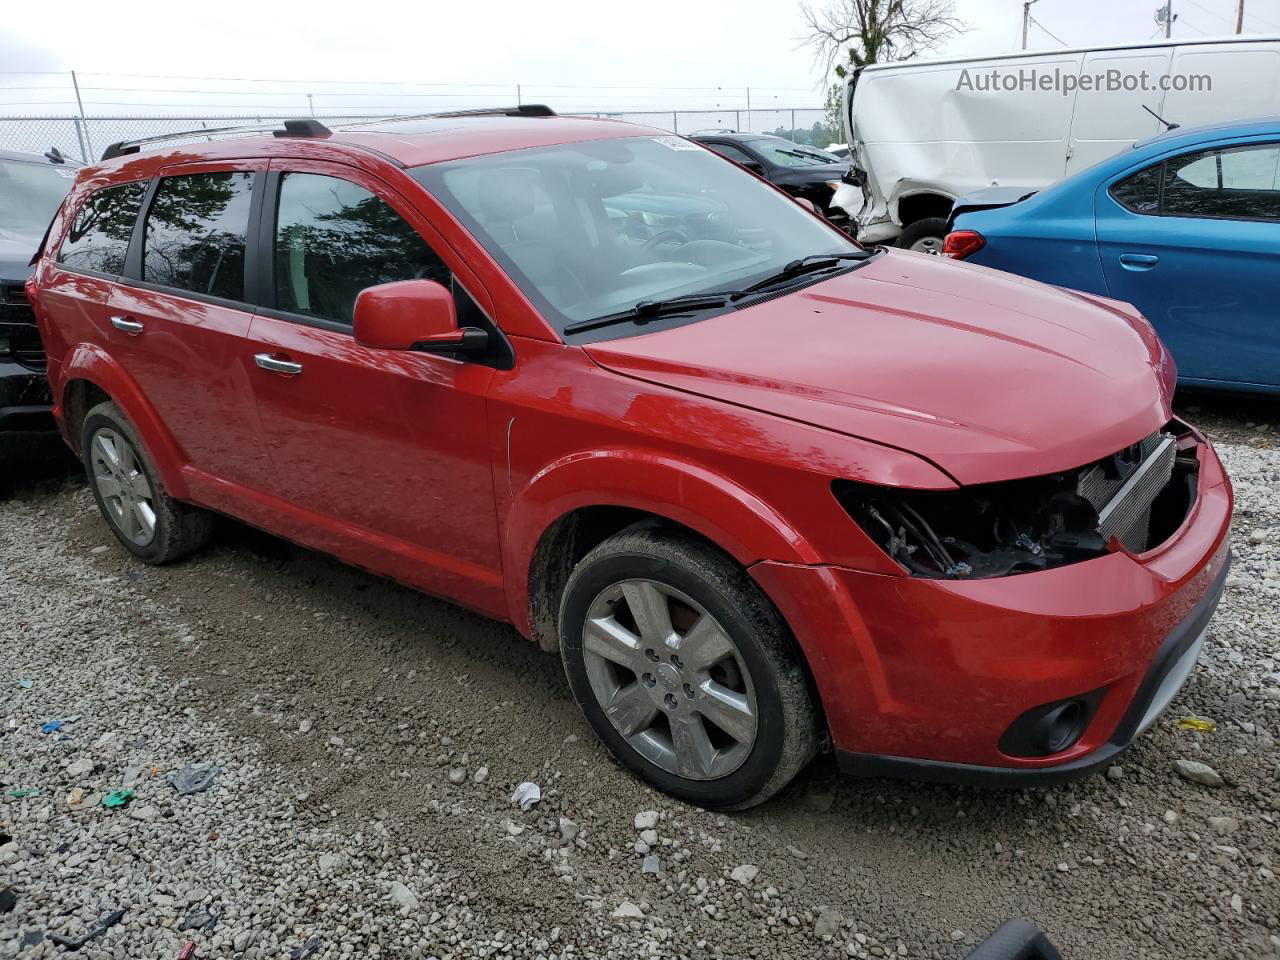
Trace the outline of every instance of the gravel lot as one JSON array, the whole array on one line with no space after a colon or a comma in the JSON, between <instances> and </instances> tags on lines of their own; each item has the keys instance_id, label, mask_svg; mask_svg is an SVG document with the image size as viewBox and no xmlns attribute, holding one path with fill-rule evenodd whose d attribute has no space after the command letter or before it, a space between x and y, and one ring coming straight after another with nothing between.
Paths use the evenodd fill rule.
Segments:
<instances>
[{"instance_id":1,"label":"gravel lot","mask_svg":"<svg viewBox=\"0 0 1280 960\"><path fill-rule=\"evenodd\" d=\"M1109 773L1053 789L1000 792L842 778L824 757L779 798L748 813L722 817L656 795L611 763L574 708L558 663L504 627L228 522L210 551L170 569L143 568L113 541L80 480L47 463L11 481L0 514L0 885L16 894L16 906L0 916L0 957L59 956L48 935L74 936L121 907L123 919L80 951L80 956L172 960L190 939L199 958L480 957L959 957L1007 917L1025 914L1046 927L1068 958L1249 957L1280 955L1280 747L1280 662L1275 631L1280 602L1280 407L1256 401L1190 396L1183 411L1214 433L1236 485L1235 566L1202 663L1171 710ZM209 790L181 796L167 778L188 764L219 768ZM1175 760L1208 763L1226 783L1214 788L1178 776ZM541 784L542 802L523 813L508 798L522 780ZM101 801L128 782L135 792L127 805L109 809ZM1182 728L1184 716L1213 720L1213 733Z\"/></svg>"}]
</instances>

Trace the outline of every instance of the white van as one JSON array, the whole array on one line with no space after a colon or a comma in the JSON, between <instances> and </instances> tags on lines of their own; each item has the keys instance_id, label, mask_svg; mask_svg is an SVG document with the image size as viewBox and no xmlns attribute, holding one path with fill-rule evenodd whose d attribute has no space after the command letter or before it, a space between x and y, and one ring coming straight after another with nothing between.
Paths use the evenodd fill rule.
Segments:
<instances>
[{"instance_id":1,"label":"white van","mask_svg":"<svg viewBox=\"0 0 1280 960\"><path fill-rule=\"evenodd\" d=\"M846 87L843 113L854 166L833 202L850 213L862 242L888 243L928 252L938 252L952 202L961 195L997 184L1038 189L1164 129L1146 107L1173 124L1185 125L1280 113L1280 36L1150 42L1152 43L1017 54L987 58L953 59L870 65L853 73Z\"/></svg>"}]
</instances>

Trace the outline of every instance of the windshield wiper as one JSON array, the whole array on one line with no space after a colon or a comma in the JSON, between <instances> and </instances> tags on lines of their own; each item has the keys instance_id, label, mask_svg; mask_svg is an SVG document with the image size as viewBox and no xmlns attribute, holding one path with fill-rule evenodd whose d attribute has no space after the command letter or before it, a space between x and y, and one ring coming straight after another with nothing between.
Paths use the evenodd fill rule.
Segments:
<instances>
[{"instance_id":1,"label":"windshield wiper","mask_svg":"<svg viewBox=\"0 0 1280 960\"><path fill-rule=\"evenodd\" d=\"M873 255L870 251L860 250L840 253L818 254L811 255L789 262L779 271L754 283L738 292L738 296L758 291L788 280L830 268L845 260L864 260Z\"/></svg>"},{"instance_id":2,"label":"windshield wiper","mask_svg":"<svg viewBox=\"0 0 1280 960\"><path fill-rule=\"evenodd\" d=\"M575 322L567 325L562 332L566 334L573 334L628 321L643 323L664 316L676 315L706 309L712 309L725 306L733 298L745 292L737 290L691 294L656 300L641 300L629 309L600 317Z\"/></svg>"}]
</instances>

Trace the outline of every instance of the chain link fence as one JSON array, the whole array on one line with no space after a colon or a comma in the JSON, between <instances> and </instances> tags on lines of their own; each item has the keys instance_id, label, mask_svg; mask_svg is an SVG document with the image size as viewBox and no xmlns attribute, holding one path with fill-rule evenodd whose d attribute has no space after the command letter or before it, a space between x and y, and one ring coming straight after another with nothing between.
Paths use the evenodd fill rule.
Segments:
<instances>
[{"instance_id":1,"label":"chain link fence","mask_svg":"<svg viewBox=\"0 0 1280 960\"><path fill-rule=\"evenodd\" d=\"M96 162L107 145L123 140L167 134L176 131L244 125L280 124L285 117L265 115L191 116L0 116L0 150L41 154L55 146L63 155L85 162ZM585 113L577 115L603 117L637 123L685 135L701 131L732 131L772 133L817 146L826 146L829 134L824 126L825 112L822 108L772 108L756 110L691 111L687 110ZM315 118L326 124L375 120L390 114L323 115ZM184 142L196 142L202 138L195 135Z\"/></svg>"}]
</instances>

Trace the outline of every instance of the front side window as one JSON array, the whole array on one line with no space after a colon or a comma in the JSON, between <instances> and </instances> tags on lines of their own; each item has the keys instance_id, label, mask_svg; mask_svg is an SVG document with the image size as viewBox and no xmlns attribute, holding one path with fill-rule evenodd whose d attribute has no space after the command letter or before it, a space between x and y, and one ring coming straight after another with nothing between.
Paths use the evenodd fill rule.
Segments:
<instances>
[{"instance_id":1,"label":"front side window","mask_svg":"<svg viewBox=\"0 0 1280 960\"><path fill-rule=\"evenodd\" d=\"M792 261L818 254L857 253L860 248L782 194L759 182L753 175L692 143L670 136L643 136L531 148L431 164L411 171L475 236L556 329L632 309L641 301L739 289L775 275Z\"/></svg>"},{"instance_id":2,"label":"front side window","mask_svg":"<svg viewBox=\"0 0 1280 960\"><path fill-rule=\"evenodd\" d=\"M447 267L409 223L380 198L354 183L332 176L288 172L281 177L274 243L274 269L277 307L282 310L351 326L356 298L366 287L408 279L428 279L447 284L450 278Z\"/></svg>"},{"instance_id":3,"label":"front side window","mask_svg":"<svg viewBox=\"0 0 1280 960\"><path fill-rule=\"evenodd\" d=\"M246 241L254 172L219 172L165 177L160 181L146 217L143 244L143 281L225 299L243 300Z\"/></svg>"},{"instance_id":4,"label":"front side window","mask_svg":"<svg viewBox=\"0 0 1280 960\"><path fill-rule=\"evenodd\" d=\"M1172 215L1215 218L1280 220L1280 148L1273 143L1203 151L1169 160L1165 165L1163 212Z\"/></svg>"},{"instance_id":5,"label":"front side window","mask_svg":"<svg viewBox=\"0 0 1280 960\"><path fill-rule=\"evenodd\" d=\"M58 254L58 261L66 266L110 274L119 274L123 269L130 240L147 185L145 180L101 189L88 196L75 214Z\"/></svg>"},{"instance_id":6,"label":"front side window","mask_svg":"<svg viewBox=\"0 0 1280 960\"><path fill-rule=\"evenodd\" d=\"M709 142L704 145L712 150L730 159L743 164L759 164L759 161L744 150L732 144L720 142Z\"/></svg>"},{"instance_id":7,"label":"front side window","mask_svg":"<svg viewBox=\"0 0 1280 960\"><path fill-rule=\"evenodd\" d=\"M76 172L63 165L12 160L0 160L0 223L5 231L22 237L39 239L48 226L59 206L71 187Z\"/></svg>"}]
</instances>

